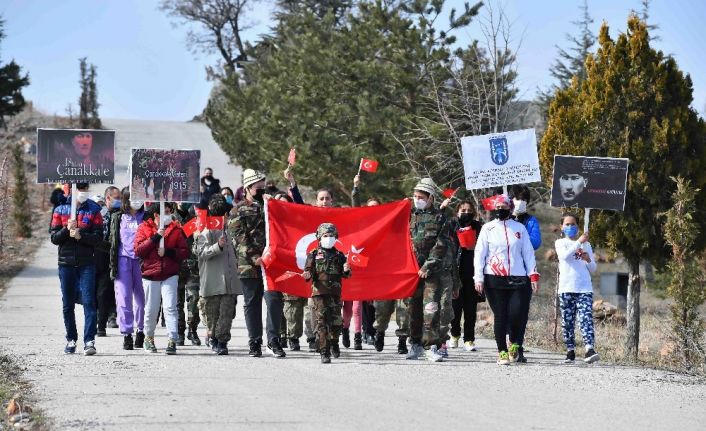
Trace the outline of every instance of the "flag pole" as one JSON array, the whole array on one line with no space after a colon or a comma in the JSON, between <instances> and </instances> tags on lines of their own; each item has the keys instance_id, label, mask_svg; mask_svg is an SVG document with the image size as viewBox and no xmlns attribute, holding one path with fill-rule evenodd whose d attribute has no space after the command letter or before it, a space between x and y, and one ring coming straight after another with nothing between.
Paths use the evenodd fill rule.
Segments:
<instances>
[{"instance_id":1,"label":"flag pole","mask_svg":"<svg viewBox=\"0 0 706 431\"><path fill-rule=\"evenodd\" d=\"M165 203L164 201L160 201L160 214L159 229L165 228L164 227L165 207ZM164 238L163 236L160 240L160 248L164 248Z\"/></svg>"},{"instance_id":2,"label":"flag pole","mask_svg":"<svg viewBox=\"0 0 706 431\"><path fill-rule=\"evenodd\" d=\"M362 157L359 164L359 167L357 175L360 175L362 169L363 159Z\"/></svg>"},{"instance_id":3,"label":"flag pole","mask_svg":"<svg viewBox=\"0 0 706 431\"><path fill-rule=\"evenodd\" d=\"M76 183L74 182L71 186L71 211L70 220L77 220L77 197L78 191Z\"/></svg>"}]
</instances>

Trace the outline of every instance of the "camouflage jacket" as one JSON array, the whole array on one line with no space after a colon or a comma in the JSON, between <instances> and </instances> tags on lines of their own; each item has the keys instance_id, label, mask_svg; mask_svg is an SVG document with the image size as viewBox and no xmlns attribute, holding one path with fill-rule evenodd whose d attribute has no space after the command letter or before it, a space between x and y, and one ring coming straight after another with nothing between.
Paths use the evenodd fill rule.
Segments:
<instances>
[{"instance_id":1,"label":"camouflage jacket","mask_svg":"<svg viewBox=\"0 0 706 431\"><path fill-rule=\"evenodd\" d=\"M447 253L452 246L452 242L449 230L449 224L446 215L436 207L422 210L412 209L410 224L410 233L418 263L421 269L428 271L432 275L437 275L440 271L450 268L445 268L449 263Z\"/></svg>"},{"instance_id":2,"label":"camouflage jacket","mask_svg":"<svg viewBox=\"0 0 706 431\"><path fill-rule=\"evenodd\" d=\"M347 259L343 253L335 249L325 249L318 247L308 254L304 269L312 274L312 296L325 295L330 295L341 296L342 284L342 279L351 277L351 270L344 271L344 265Z\"/></svg>"},{"instance_id":3,"label":"camouflage jacket","mask_svg":"<svg viewBox=\"0 0 706 431\"><path fill-rule=\"evenodd\" d=\"M233 243L237 259L238 271L241 278L262 278L260 267L255 265L255 261L262 256L266 243L265 223L263 207L258 203L245 200L237 204L233 211L235 215L231 217L228 223L228 230L229 236L233 239Z\"/></svg>"}]
</instances>

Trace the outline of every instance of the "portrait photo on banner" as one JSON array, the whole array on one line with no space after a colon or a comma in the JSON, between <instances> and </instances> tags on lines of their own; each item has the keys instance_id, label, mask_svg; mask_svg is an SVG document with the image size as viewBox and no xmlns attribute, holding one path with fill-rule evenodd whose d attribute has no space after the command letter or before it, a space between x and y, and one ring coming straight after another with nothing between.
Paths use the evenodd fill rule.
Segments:
<instances>
[{"instance_id":1,"label":"portrait photo on banner","mask_svg":"<svg viewBox=\"0 0 706 431\"><path fill-rule=\"evenodd\" d=\"M176 150L154 149L142 149L132 148L129 171L130 179L130 192L133 199L149 201L156 201L199 202L200 194L200 150Z\"/></svg>"},{"instance_id":2,"label":"portrait photo on banner","mask_svg":"<svg viewBox=\"0 0 706 431\"><path fill-rule=\"evenodd\" d=\"M567 207L601 209L622 211L624 207L627 188L627 177L629 160L625 158L610 158L555 155L554 160L553 178L551 198L551 205L555 207Z\"/></svg>"},{"instance_id":3,"label":"portrait photo on banner","mask_svg":"<svg viewBox=\"0 0 706 431\"><path fill-rule=\"evenodd\" d=\"M37 132L37 183L68 183L77 182L100 183L112 183L114 179L115 137L115 131L111 130L65 129L45 129L39 128Z\"/></svg>"}]
</instances>

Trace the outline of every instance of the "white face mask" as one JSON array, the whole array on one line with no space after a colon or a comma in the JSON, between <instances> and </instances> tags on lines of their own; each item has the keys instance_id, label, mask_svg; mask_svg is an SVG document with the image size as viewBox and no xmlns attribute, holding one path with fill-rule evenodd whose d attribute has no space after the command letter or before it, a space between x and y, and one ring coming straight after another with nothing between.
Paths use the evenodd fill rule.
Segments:
<instances>
[{"instance_id":1,"label":"white face mask","mask_svg":"<svg viewBox=\"0 0 706 431\"><path fill-rule=\"evenodd\" d=\"M89 197L89 192L78 192L77 197L77 201L80 203L84 203Z\"/></svg>"},{"instance_id":2,"label":"white face mask","mask_svg":"<svg viewBox=\"0 0 706 431\"><path fill-rule=\"evenodd\" d=\"M416 209L421 210L425 209L427 206L428 202L422 199L414 199L414 205Z\"/></svg>"},{"instance_id":3,"label":"white face mask","mask_svg":"<svg viewBox=\"0 0 706 431\"><path fill-rule=\"evenodd\" d=\"M144 202L139 200L130 200L130 207L134 210L136 211L143 207Z\"/></svg>"},{"instance_id":4,"label":"white face mask","mask_svg":"<svg viewBox=\"0 0 706 431\"><path fill-rule=\"evenodd\" d=\"M513 213L516 214L523 214L527 212L527 202L523 200L513 199L514 204L514 208Z\"/></svg>"},{"instance_id":5,"label":"white face mask","mask_svg":"<svg viewBox=\"0 0 706 431\"><path fill-rule=\"evenodd\" d=\"M333 248L336 242L336 238L334 237L325 237L321 238L320 243L322 248L329 249Z\"/></svg>"}]
</instances>

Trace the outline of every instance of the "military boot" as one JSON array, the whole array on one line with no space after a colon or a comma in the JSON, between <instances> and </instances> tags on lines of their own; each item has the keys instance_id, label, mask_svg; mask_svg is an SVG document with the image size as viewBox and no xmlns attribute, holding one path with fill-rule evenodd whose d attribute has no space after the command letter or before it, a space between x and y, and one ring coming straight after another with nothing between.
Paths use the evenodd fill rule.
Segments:
<instances>
[{"instance_id":1,"label":"military boot","mask_svg":"<svg viewBox=\"0 0 706 431\"><path fill-rule=\"evenodd\" d=\"M218 346L216 352L217 355L227 355L229 354L226 342L218 342Z\"/></svg>"},{"instance_id":2,"label":"military boot","mask_svg":"<svg viewBox=\"0 0 706 431\"><path fill-rule=\"evenodd\" d=\"M196 331L189 331L187 335L187 339L195 346L199 346L201 345L201 341Z\"/></svg>"},{"instance_id":3,"label":"military boot","mask_svg":"<svg viewBox=\"0 0 706 431\"><path fill-rule=\"evenodd\" d=\"M397 338L399 339L397 348L398 354L407 354L408 350L406 345L407 337L401 336Z\"/></svg>"},{"instance_id":4,"label":"military boot","mask_svg":"<svg viewBox=\"0 0 706 431\"><path fill-rule=\"evenodd\" d=\"M340 350L339 345L337 341L333 342L331 342L330 350L331 354L334 358L339 358L340 356Z\"/></svg>"},{"instance_id":5,"label":"military boot","mask_svg":"<svg viewBox=\"0 0 706 431\"><path fill-rule=\"evenodd\" d=\"M316 352L318 349L317 344L315 338L307 338L308 347L308 351L311 352Z\"/></svg>"},{"instance_id":6,"label":"military boot","mask_svg":"<svg viewBox=\"0 0 706 431\"><path fill-rule=\"evenodd\" d=\"M374 345L376 351L380 352L383 350L384 346L384 342L385 334L381 332L376 332Z\"/></svg>"},{"instance_id":7,"label":"military boot","mask_svg":"<svg viewBox=\"0 0 706 431\"><path fill-rule=\"evenodd\" d=\"M300 346L299 339L293 337L289 339L289 342L290 350L294 351L298 351L300 350Z\"/></svg>"},{"instance_id":8,"label":"military boot","mask_svg":"<svg viewBox=\"0 0 706 431\"><path fill-rule=\"evenodd\" d=\"M347 328L343 328L342 331L342 343L345 348L349 348L350 346L350 342L349 329Z\"/></svg>"},{"instance_id":9,"label":"military boot","mask_svg":"<svg viewBox=\"0 0 706 431\"><path fill-rule=\"evenodd\" d=\"M362 350L362 334L358 332L354 334L354 350Z\"/></svg>"},{"instance_id":10,"label":"military boot","mask_svg":"<svg viewBox=\"0 0 706 431\"><path fill-rule=\"evenodd\" d=\"M323 349L322 350L320 354L321 358L321 363L324 364L330 364L331 362L331 355L330 351L328 347L327 347Z\"/></svg>"}]
</instances>

